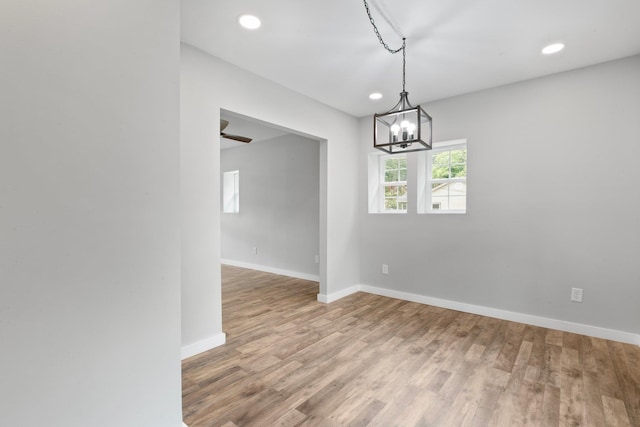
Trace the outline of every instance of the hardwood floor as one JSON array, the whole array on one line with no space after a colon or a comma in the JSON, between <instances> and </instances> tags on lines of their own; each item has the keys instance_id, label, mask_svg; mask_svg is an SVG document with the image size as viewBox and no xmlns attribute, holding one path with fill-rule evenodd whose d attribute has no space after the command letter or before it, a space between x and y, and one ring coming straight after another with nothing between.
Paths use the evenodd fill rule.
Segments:
<instances>
[{"instance_id":1,"label":"hardwood floor","mask_svg":"<svg viewBox=\"0 0 640 427\"><path fill-rule=\"evenodd\" d=\"M220 426L465 426L640 426L640 347L362 293L355 294L328 305L316 301L317 283L223 265L223 328L227 335L227 344L183 361L183 406L185 422L191 427Z\"/></svg>"}]
</instances>

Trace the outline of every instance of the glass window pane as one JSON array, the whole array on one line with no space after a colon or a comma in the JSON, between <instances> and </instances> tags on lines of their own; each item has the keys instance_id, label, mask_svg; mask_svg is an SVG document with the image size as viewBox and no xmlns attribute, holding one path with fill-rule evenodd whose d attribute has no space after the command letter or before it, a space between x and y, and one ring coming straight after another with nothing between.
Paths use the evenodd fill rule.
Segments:
<instances>
[{"instance_id":1,"label":"glass window pane","mask_svg":"<svg viewBox=\"0 0 640 427\"><path fill-rule=\"evenodd\" d=\"M385 197L396 197L398 193L398 187L396 186L385 186Z\"/></svg>"},{"instance_id":2,"label":"glass window pane","mask_svg":"<svg viewBox=\"0 0 640 427\"><path fill-rule=\"evenodd\" d=\"M395 198L391 198L393 199L385 199L385 209L388 210L393 210L397 209L397 202Z\"/></svg>"},{"instance_id":3,"label":"glass window pane","mask_svg":"<svg viewBox=\"0 0 640 427\"><path fill-rule=\"evenodd\" d=\"M399 186L397 187L398 191L398 196L400 197L404 196L406 199L407 187L406 185L402 185L404 186Z\"/></svg>"},{"instance_id":4,"label":"glass window pane","mask_svg":"<svg viewBox=\"0 0 640 427\"><path fill-rule=\"evenodd\" d=\"M449 199L449 209L456 210L466 210L466 197L462 196L451 196Z\"/></svg>"},{"instance_id":5,"label":"glass window pane","mask_svg":"<svg viewBox=\"0 0 640 427\"><path fill-rule=\"evenodd\" d=\"M448 182L443 184L432 184L432 196L431 194L432 205L435 204L437 205L439 210L445 210L449 209L448 204L449 186Z\"/></svg>"},{"instance_id":6,"label":"glass window pane","mask_svg":"<svg viewBox=\"0 0 640 427\"><path fill-rule=\"evenodd\" d=\"M462 182L454 182L456 183L452 183L449 187L449 195L452 196L466 196L466 183Z\"/></svg>"},{"instance_id":7,"label":"glass window pane","mask_svg":"<svg viewBox=\"0 0 640 427\"><path fill-rule=\"evenodd\" d=\"M451 153L451 163L454 164L462 164L466 163L466 149L460 149L456 150L452 150Z\"/></svg>"},{"instance_id":8,"label":"glass window pane","mask_svg":"<svg viewBox=\"0 0 640 427\"><path fill-rule=\"evenodd\" d=\"M405 201L403 202L398 202L398 209L401 210L407 210L407 202Z\"/></svg>"},{"instance_id":9,"label":"glass window pane","mask_svg":"<svg viewBox=\"0 0 640 427\"><path fill-rule=\"evenodd\" d=\"M397 182L398 180L398 171L396 170L387 170L385 173L385 182Z\"/></svg>"},{"instance_id":10,"label":"glass window pane","mask_svg":"<svg viewBox=\"0 0 640 427\"><path fill-rule=\"evenodd\" d=\"M405 169L403 169L399 171L399 180L402 181L406 181L407 179L407 170Z\"/></svg>"},{"instance_id":11,"label":"glass window pane","mask_svg":"<svg viewBox=\"0 0 640 427\"><path fill-rule=\"evenodd\" d=\"M407 167L407 162L406 158L402 158L398 159L398 168L402 169L406 169Z\"/></svg>"},{"instance_id":12,"label":"glass window pane","mask_svg":"<svg viewBox=\"0 0 640 427\"><path fill-rule=\"evenodd\" d=\"M449 192L449 183L432 183L432 196L435 195L444 196L448 196Z\"/></svg>"},{"instance_id":13,"label":"glass window pane","mask_svg":"<svg viewBox=\"0 0 640 427\"><path fill-rule=\"evenodd\" d=\"M467 186L466 182L467 172L467 150L466 145L462 148L454 148L440 152L436 151L431 153L431 176L427 179L432 181L427 184L431 186L431 202L426 207L432 211L457 211L466 212L466 204ZM435 180L441 181L435 184Z\"/></svg>"},{"instance_id":14,"label":"glass window pane","mask_svg":"<svg viewBox=\"0 0 640 427\"><path fill-rule=\"evenodd\" d=\"M456 165L451 167L451 177L455 178L456 177L466 177L466 165Z\"/></svg>"},{"instance_id":15,"label":"glass window pane","mask_svg":"<svg viewBox=\"0 0 640 427\"><path fill-rule=\"evenodd\" d=\"M450 178L450 171L448 166L437 166L439 167L434 166L432 170L432 178L435 179L446 179Z\"/></svg>"},{"instance_id":16,"label":"glass window pane","mask_svg":"<svg viewBox=\"0 0 640 427\"><path fill-rule=\"evenodd\" d=\"M432 205L436 204L438 205L440 210L448 210L449 208L449 198L447 197L432 197Z\"/></svg>"},{"instance_id":17,"label":"glass window pane","mask_svg":"<svg viewBox=\"0 0 640 427\"><path fill-rule=\"evenodd\" d=\"M435 153L432 157L433 161L432 163L435 165L448 165L449 163L450 151L442 151L444 152Z\"/></svg>"},{"instance_id":18,"label":"glass window pane","mask_svg":"<svg viewBox=\"0 0 640 427\"><path fill-rule=\"evenodd\" d=\"M398 159L392 158L385 160L385 168L386 170L390 170L397 169L398 167Z\"/></svg>"}]
</instances>

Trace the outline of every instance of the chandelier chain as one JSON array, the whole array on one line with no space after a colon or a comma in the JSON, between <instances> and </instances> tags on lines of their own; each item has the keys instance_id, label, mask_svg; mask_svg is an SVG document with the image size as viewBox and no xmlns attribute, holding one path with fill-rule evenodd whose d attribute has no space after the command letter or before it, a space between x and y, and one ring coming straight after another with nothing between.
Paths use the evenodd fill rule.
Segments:
<instances>
[{"instance_id":1,"label":"chandelier chain","mask_svg":"<svg viewBox=\"0 0 640 427\"><path fill-rule=\"evenodd\" d=\"M406 80L406 43L406 39L404 36L402 39L402 46L395 50L390 48L384 41L376 25L369 8L367 1L363 0L365 8L371 24L378 39L381 45L391 54L395 54L402 51L403 57L403 66L402 75L403 83L402 81L403 92L405 92Z\"/></svg>"},{"instance_id":2,"label":"chandelier chain","mask_svg":"<svg viewBox=\"0 0 640 427\"><path fill-rule=\"evenodd\" d=\"M405 86L406 84L406 71L405 73L406 67L406 40L407 39L403 38L402 52L403 56L403 66L402 75L403 83L402 81L403 92L406 92Z\"/></svg>"}]
</instances>

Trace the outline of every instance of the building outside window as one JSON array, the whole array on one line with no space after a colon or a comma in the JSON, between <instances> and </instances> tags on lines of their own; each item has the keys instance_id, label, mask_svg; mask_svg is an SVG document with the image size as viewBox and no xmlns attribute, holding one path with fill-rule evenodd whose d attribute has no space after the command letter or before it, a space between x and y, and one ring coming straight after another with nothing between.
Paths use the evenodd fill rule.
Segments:
<instances>
[{"instance_id":1,"label":"building outside window","mask_svg":"<svg viewBox=\"0 0 640 427\"><path fill-rule=\"evenodd\" d=\"M434 148L427 154L427 173L426 200L427 212L436 213L465 213L467 205L467 149L466 140L449 143L434 144Z\"/></svg>"}]
</instances>

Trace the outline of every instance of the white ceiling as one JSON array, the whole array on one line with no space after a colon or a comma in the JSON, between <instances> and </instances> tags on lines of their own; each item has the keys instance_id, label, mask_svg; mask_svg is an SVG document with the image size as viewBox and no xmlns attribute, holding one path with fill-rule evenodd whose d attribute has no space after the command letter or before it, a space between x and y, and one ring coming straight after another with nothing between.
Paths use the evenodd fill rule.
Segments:
<instances>
[{"instance_id":1,"label":"white ceiling","mask_svg":"<svg viewBox=\"0 0 640 427\"><path fill-rule=\"evenodd\" d=\"M393 27L407 38L407 89L410 101L416 104L599 63L640 53L640 0L368 0L384 41L394 49L402 44ZM394 105L402 88L402 59L400 54L391 55L380 45L368 20L362 0L182 0L182 41L247 70L357 117L385 111ZM254 31L245 30L237 25L237 17L244 13L257 14L262 20L262 27ZM546 57L540 53L542 46L559 40L566 44L565 51ZM380 91L385 96L379 101L368 100L368 93Z\"/></svg>"},{"instance_id":2,"label":"white ceiling","mask_svg":"<svg viewBox=\"0 0 640 427\"><path fill-rule=\"evenodd\" d=\"M254 144L269 140L276 137L288 134L293 132L289 130L238 114L225 111L221 111L221 119L229 121L229 125L225 129L223 133L247 137L252 139L251 144ZM221 150L245 146L247 143L220 137L220 146Z\"/></svg>"}]
</instances>

